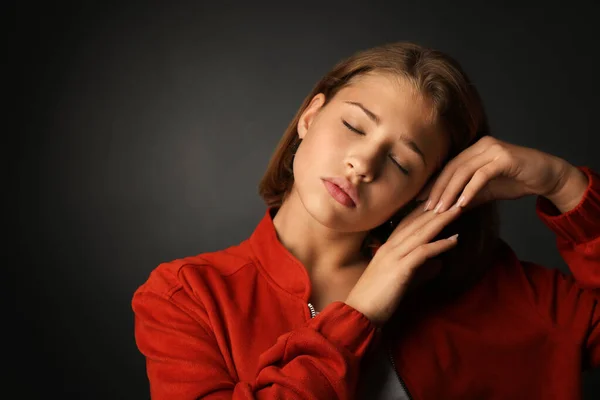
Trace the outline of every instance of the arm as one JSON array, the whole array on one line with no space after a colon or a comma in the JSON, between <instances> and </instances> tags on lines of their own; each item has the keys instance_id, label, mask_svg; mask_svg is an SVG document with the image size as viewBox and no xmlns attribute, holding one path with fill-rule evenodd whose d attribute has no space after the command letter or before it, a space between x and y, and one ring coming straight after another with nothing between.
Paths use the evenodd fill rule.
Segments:
<instances>
[{"instance_id":1,"label":"arm","mask_svg":"<svg viewBox=\"0 0 600 400\"><path fill-rule=\"evenodd\" d=\"M588 168L577 168L578 172L583 173L587 179L583 181L583 190L580 178L576 174L573 178L573 184L566 183L565 187L570 189L570 193L558 193L556 198L564 199L564 203L559 203L555 199L556 204L544 197L538 197L536 210L539 217L556 235L556 242L559 251L579 285L594 290L597 295L600 290L600 175ZM561 204L571 204L571 206L565 206ZM567 210L561 213L560 209Z\"/></svg>"},{"instance_id":2,"label":"arm","mask_svg":"<svg viewBox=\"0 0 600 400\"><path fill-rule=\"evenodd\" d=\"M132 303L135 314L135 335L137 346L146 357L152 399L337 399L351 398L357 378L360 360L374 335L375 328L366 317L342 302L332 303L317 316L302 327L279 337L275 344L260 356L257 377L249 382L238 382L233 378L234 366L223 358L207 318L199 317L205 314L197 303L193 303L182 289L169 296L163 296L150 292L136 292Z\"/></svg>"},{"instance_id":3,"label":"arm","mask_svg":"<svg viewBox=\"0 0 600 400\"><path fill-rule=\"evenodd\" d=\"M546 198L538 197L536 210L539 217L556 235L557 244L560 254L566 262L573 276L566 276L558 270L549 270L525 262L527 275L534 294L535 306L544 318L549 318L553 326L563 327L582 347L584 368L593 368L600 367L600 175L587 168L578 168L587 178L584 191L574 206L565 208L569 210L561 214L559 207Z\"/></svg>"},{"instance_id":4,"label":"arm","mask_svg":"<svg viewBox=\"0 0 600 400\"><path fill-rule=\"evenodd\" d=\"M442 213L451 207L471 207L491 200L520 198L526 195L539 195L537 205L538 217L555 232L559 251L573 273L573 277L566 277L556 271L525 263L520 272L537 312L555 327L562 327L576 342L584 345L583 353L588 365L600 367L600 317L599 313L600 293L600 176L588 168L577 168L562 159L538 150L515 145L491 137L485 136L453 158L443 168L430 191L426 209L433 208L434 212Z\"/></svg>"}]
</instances>

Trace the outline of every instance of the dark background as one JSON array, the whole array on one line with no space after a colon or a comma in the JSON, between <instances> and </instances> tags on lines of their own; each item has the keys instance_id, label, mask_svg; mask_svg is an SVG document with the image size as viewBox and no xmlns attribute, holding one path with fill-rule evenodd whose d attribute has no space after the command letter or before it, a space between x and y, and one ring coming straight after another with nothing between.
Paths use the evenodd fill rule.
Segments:
<instances>
[{"instance_id":1,"label":"dark background","mask_svg":"<svg viewBox=\"0 0 600 400\"><path fill-rule=\"evenodd\" d=\"M110 5L104 2L44 3L22 2L9 8L8 58L7 86L16 89L6 110L16 124L3 136L11 191L4 199L17 204L7 212L7 221L15 223L10 271L18 271L13 301L17 317L14 341L5 345L15 361L9 363L20 398L54 397L143 399L149 396L144 360L135 346L130 302L134 291L160 262L223 248L247 238L264 213L264 205L256 193L258 184L277 141L312 86L334 63L355 51L389 41L410 40L448 52L460 61L483 96L495 135L504 140L549 152L572 162L599 170L598 97L598 7L591 2L569 1L561 5L525 3L518 7L499 7L487 2L460 3L441 1L395 1L389 5L343 2L285 4L275 7L261 3L162 2ZM553 268L568 269L554 248L554 237L536 217L533 197L502 204L503 236L521 257ZM586 399L600 396L600 370L585 375Z\"/></svg>"}]
</instances>

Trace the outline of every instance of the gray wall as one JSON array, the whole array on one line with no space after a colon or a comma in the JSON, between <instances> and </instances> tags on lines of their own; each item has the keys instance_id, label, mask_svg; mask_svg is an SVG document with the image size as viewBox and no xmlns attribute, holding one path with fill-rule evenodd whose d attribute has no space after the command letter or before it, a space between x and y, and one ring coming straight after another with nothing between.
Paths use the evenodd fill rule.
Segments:
<instances>
[{"instance_id":1,"label":"gray wall","mask_svg":"<svg viewBox=\"0 0 600 400\"><path fill-rule=\"evenodd\" d=\"M91 1L60 5L23 2L10 10L14 28L9 37L15 54L8 60L15 70L8 83L17 87L11 103L17 106L15 130L7 133L10 181L17 212L7 212L16 221L13 269L17 271L15 305L19 340L14 371L24 379L23 397L55 394L85 398L148 398L144 360L135 347L130 303L133 292L160 262L222 248L247 238L263 214L264 206L257 194L257 185L276 143L312 85L338 60L357 50L389 41L412 40L446 51L461 61L483 96L496 137L549 152L575 163L600 170L598 122L600 84L595 74L600 68L596 54L598 5L574 1L559 6L539 4L510 9L494 7L483 2L462 5L443 1L397 2L385 7L347 2L275 7L240 1L235 7L202 2L145 5L122 2L118 7ZM553 235L536 219L533 197L502 204L503 235L521 257L554 268L567 269L554 247ZM586 398L600 395L600 373L585 375Z\"/></svg>"}]
</instances>

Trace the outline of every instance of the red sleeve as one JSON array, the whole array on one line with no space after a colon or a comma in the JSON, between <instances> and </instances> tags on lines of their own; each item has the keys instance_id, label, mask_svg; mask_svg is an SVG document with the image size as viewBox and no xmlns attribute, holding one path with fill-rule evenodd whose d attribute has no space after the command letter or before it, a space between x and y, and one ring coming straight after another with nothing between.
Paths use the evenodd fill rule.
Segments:
<instances>
[{"instance_id":1,"label":"red sleeve","mask_svg":"<svg viewBox=\"0 0 600 400\"><path fill-rule=\"evenodd\" d=\"M256 378L247 382L237 382L232 378L231 367L222 356L208 319L197 303L193 303L184 291L180 290L169 296L138 290L134 296L132 303L135 316L135 337L138 348L145 355L152 399L346 399L352 397L359 371L359 363L374 335L376 329L363 314L342 302L332 303L302 327L282 335L258 360L259 366Z\"/></svg>"},{"instance_id":2,"label":"red sleeve","mask_svg":"<svg viewBox=\"0 0 600 400\"><path fill-rule=\"evenodd\" d=\"M537 198L537 213L541 220L556 234L558 250L565 261L577 282L582 287L599 290L600 288L600 177L597 173L586 167L578 168L585 173L588 178L588 186L580 203L573 209L563 214L548 200L542 197Z\"/></svg>"},{"instance_id":3,"label":"red sleeve","mask_svg":"<svg viewBox=\"0 0 600 400\"><path fill-rule=\"evenodd\" d=\"M582 343L583 368L593 368L600 367L600 176L589 168L579 167L588 176L588 186L582 200L574 209L562 214L558 210L550 201L542 197L537 198L537 213L541 220L555 233L558 249L573 275L569 277L558 270L550 270L528 263L527 274L534 293L534 301L538 310L544 318L548 318L553 326L563 328L572 335L576 343Z\"/></svg>"}]
</instances>

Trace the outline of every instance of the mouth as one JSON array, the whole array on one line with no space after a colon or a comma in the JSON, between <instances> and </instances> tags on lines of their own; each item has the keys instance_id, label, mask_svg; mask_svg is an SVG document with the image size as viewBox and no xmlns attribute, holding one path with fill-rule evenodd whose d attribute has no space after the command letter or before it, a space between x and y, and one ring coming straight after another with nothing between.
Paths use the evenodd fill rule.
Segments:
<instances>
[{"instance_id":1,"label":"mouth","mask_svg":"<svg viewBox=\"0 0 600 400\"><path fill-rule=\"evenodd\" d=\"M323 182L326 188L332 197L341 204L349 208L356 208L358 201L356 192L349 182L343 182L340 178L336 178L326 179L324 177Z\"/></svg>"}]
</instances>

